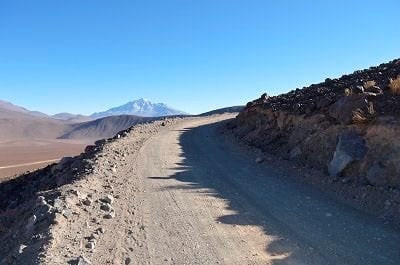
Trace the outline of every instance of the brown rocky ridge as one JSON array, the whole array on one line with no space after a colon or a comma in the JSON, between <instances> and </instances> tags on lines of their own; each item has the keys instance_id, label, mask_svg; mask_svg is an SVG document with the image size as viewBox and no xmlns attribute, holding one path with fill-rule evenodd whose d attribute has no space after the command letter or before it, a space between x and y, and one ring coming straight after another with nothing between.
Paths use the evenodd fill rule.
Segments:
<instances>
[{"instance_id":1,"label":"brown rocky ridge","mask_svg":"<svg viewBox=\"0 0 400 265\"><path fill-rule=\"evenodd\" d=\"M324 82L301 89L296 89L284 94L271 97L266 94L247 104L244 110L228 126L236 135L248 144L270 153L279 155L284 159L293 160L309 168L322 171L326 174L319 174L320 181L332 184L338 182L346 191L344 196L354 198L363 204L369 200L373 205L371 209L388 218L400 220L400 141L398 136L400 132L400 58L387 63L354 72L336 79L327 78Z\"/></svg>"}]
</instances>

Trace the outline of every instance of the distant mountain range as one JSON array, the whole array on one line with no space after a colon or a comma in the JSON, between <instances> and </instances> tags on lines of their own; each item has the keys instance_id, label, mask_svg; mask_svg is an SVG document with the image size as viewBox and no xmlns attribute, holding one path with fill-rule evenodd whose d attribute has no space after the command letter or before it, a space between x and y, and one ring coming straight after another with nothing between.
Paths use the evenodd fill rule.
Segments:
<instances>
[{"instance_id":1,"label":"distant mountain range","mask_svg":"<svg viewBox=\"0 0 400 265\"><path fill-rule=\"evenodd\" d=\"M156 118L151 118L128 115L106 117L94 120L82 121L89 118L84 116L65 113L52 116L47 115L39 112L31 111L4 101L0 101L0 141L9 141L21 139L27 139L31 140L38 139L70 139L93 140L112 137L118 132L141 122L145 122Z\"/></svg>"},{"instance_id":2,"label":"distant mountain range","mask_svg":"<svg viewBox=\"0 0 400 265\"><path fill-rule=\"evenodd\" d=\"M54 139L68 130L71 124L70 123L52 118L46 114L34 111L30 111L26 109L5 101L0 101L0 141L15 139L32 139L36 138L49 139Z\"/></svg>"},{"instance_id":3,"label":"distant mountain range","mask_svg":"<svg viewBox=\"0 0 400 265\"><path fill-rule=\"evenodd\" d=\"M6 141L16 139L87 139L93 140L111 137L120 131L128 128L138 123L154 120L158 117L176 115L187 115L185 112L174 109L162 103L152 103L151 101L143 99L139 99L103 112L95 113L89 116L79 115L81 114L60 113L52 116L36 111L32 111L5 101L0 101L0 141ZM225 108L202 114L200 115L209 115L227 112L236 112L242 109L241 105L235 107Z\"/></svg>"},{"instance_id":4,"label":"distant mountain range","mask_svg":"<svg viewBox=\"0 0 400 265\"><path fill-rule=\"evenodd\" d=\"M122 115L133 115L145 117L156 117L178 115L188 115L185 112L178 110L172 108L163 103L153 103L150 101L142 98L137 100L132 101L120 106L101 112L94 113L90 117L94 119L111 116Z\"/></svg>"},{"instance_id":5,"label":"distant mountain range","mask_svg":"<svg viewBox=\"0 0 400 265\"><path fill-rule=\"evenodd\" d=\"M52 115L48 115L44 113L37 111L31 111L27 109L13 104L9 102L0 100L0 111L6 111L4 110L12 111L29 115L38 117L42 117L53 118L59 120L68 121L73 123L80 122L84 122L110 116L131 115L146 117L157 117L177 115L187 115L186 112L174 109L163 103L154 103L146 99L140 98L141 99L134 100L120 106L115 107L105 111L93 113L92 115L88 116L83 115L79 114L73 114L65 112Z\"/></svg>"},{"instance_id":6,"label":"distant mountain range","mask_svg":"<svg viewBox=\"0 0 400 265\"><path fill-rule=\"evenodd\" d=\"M29 110L6 101L0 101L0 140L21 139L54 139L58 138L67 139L94 139L107 138L113 136L119 131L126 129L138 123L155 119L154 117L185 114L184 112L173 109L162 103L153 103L148 100L143 99L139 99L109 110L88 116L78 114L62 113L51 116L41 112Z\"/></svg>"},{"instance_id":7,"label":"distant mountain range","mask_svg":"<svg viewBox=\"0 0 400 265\"><path fill-rule=\"evenodd\" d=\"M55 119L67 121L75 123L84 122L92 120L92 118L91 117L78 114L64 113L61 113L57 114L50 116Z\"/></svg>"}]
</instances>

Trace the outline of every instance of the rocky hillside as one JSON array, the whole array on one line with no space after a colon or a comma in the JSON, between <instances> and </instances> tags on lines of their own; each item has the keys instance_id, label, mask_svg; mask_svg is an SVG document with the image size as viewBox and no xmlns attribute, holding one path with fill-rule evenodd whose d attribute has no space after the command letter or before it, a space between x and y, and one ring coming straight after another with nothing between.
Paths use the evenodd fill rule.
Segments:
<instances>
[{"instance_id":1,"label":"rocky hillside","mask_svg":"<svg viewBox=\"0 0 400 265\"><path fill-rule=\"evenodd\" d=\"M400 132L400 58L381 65L349 74L336 79L327 78L324 82L301 89L296 89L288 93L272 97L265 94L258 99L248 103L245 108L229 126L240 138L251 145L281 156L286 159L296 160L310 167L326 171L326 177L333 181L340 181L354 186L386 188L395 192L400 188L400 141L398 136Z\"/></svg>"},{"instance_id":2,"label":"rocky hillside","mask_svg":"<svg viewBox=\"0 0 400 265\"><path fill-rule=\"evenodd\" d=\"M126 129L137 124L151 121L157 119L163 119L161 118L156 118L142 117L131 115L121 115L119 116L113 116L101 118L96 120L77 124L73 126L73 129L72 129L60 137L60 139L98 139L109 138L113 136L118 132Z\"/></svg>"}]
</instances>

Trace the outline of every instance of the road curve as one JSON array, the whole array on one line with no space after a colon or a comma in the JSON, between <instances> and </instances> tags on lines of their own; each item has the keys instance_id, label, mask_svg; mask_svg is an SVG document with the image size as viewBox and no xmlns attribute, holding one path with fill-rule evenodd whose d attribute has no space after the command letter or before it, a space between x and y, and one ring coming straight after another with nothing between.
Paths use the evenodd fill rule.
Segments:
<instances>
[{"instance_id":1,"label":"road curve","mask_svg":"<svg viewBox=\"0 0 400 265\"><path fill-rule=\"evenodd\" d=\"M139 212L143 221L143 253L136 258L147 264L400 264L400 235L399 231L384 225L377 219L333 200L317 190L285 176L296 176L296 171L275 168L273 161L257 165L252 156L225 140L215 131L220 118L207 118L184 121L173 128L165 128L147 141L139 152L136 163L135 176L140 180L139 187L143 190L136 199L140 202Z\"/></svg>"}]
</instances>

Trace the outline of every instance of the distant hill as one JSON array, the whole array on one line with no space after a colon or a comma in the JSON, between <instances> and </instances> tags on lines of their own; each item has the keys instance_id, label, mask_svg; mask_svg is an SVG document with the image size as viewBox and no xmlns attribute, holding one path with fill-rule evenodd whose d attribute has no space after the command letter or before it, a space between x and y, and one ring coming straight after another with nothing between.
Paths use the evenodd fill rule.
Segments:
<instances>
[{"instance_id":1,"label":"distant hill","mask_svg":"<svg viewBox=\"0 0 400 265\"><path fill-rule=\"evenodd\" d=\"M153 103L150 101L142 98L137 100L132 101L120 106L107 110L107 111L95 113L90 116L91 118L96 119L110 116L125 115L132 115L146 117L157 117L164 116L181 115L185 115L186 113L182 111L174 109L170 107L163 103Z\"/></svg>"},{"instance_id":2,"label":"distant hill","mask_svg":"<svg viewBox=\"0 0 400 265\"><path fill-rule=\"evenodd\" d=\"M68 121L72 123L77 123L89 121L94 120L90 117L78 114L64 113L59 113L57 114L51 116L51 117L59 120L63 120Z\"/></svg>"},{"instance_id":3,"label":"distant hill","mask_svg":"<svg viewBox=\"0 0 400 265\"><path fill-rule=\"evenodd\" d=\"M109 138L113 136L120 131L127 129L132 126L139 123L150 121L157 118L142 117L130 115L121 115L119 116L114 116L106 117L99 119L74 125L72 129L58 138L63 139L94 139Z\"/></svg>"},{"instance_id":4,"label":"distant hill","mask_svg":"<svg viewBox=\"0 0 400 265\"><path fill-rule=\"evenodd\" d=\"M147 118L135 116L115 116L94 120L87 116L62 113L51 116L38 112L30 111L24 108L5 101L0 101L0 141L10 141L20 139L55 139L59 138L66 139L90 139L94 140L102 138L107 138L113 136L118 132L128 128L133 125L153 118Z\"/></svg>"},{"instance_id":5,"label":"distant hill","mask_svg":"<svg viewBox=\"0 0 400 265\"><path fill-rule=\"evenodd\" d=\"M238 113L244 109L244 106L230 106L232 107L227 107L214 110L197 115L200 116L206 116L218 114L229 113Z\"/></svg>"},{"instance_id":6,"label":"distant hill","mask_svg":"<svg viewBox=\"0 0 400 265\"><path fill-rule=\"evenodd\" d=\"M31 111L25 108L18 106L6 101L0 100L0 112L9 111L11 111L28 115L38 117L48 117L48 115L44 113L37 111Z\"/></svg>"},{"instance_id":7,"label":"distant hill","mask_svg":"<svg viewBox=\"0 0 400 265\"><path fill-rule=\"evenodd\" d=\"M50 116L40 112L29 110L6 101L0 101L0 141L7 141L19 139L87 139L94 140L104 138L112 137L118 132L126 129L138 123L154 120L158 116L166 116L183 114L184 112L175 110L162 103L152 103L147 100L141 99L110 110L90 116L90 117L78 114L62 113ZM137 113L143 116L133 115L118 115L118 113ZM142 117L144 116L155 116L153 117Z\"/></svg>"},{"instance_id":8,"label":"distant hill","mask_svg":"<svg viewBox=\"0 0 400 265\"><path fill-rule=\"evenodd\" d=\"M0 141L5 141L17 139L35 139L33 138L51 139L55 138L70 128L70 124L54 119L43 113L35 111L31 111L8 102L4 101L0 101Z\"/></svg>"},{"instance_id":9,"label":"distant hill","mask_svg":"<svg viewBox=\"0 0 400 265\"><path fill-rule=\"evenodd\" d=\"M86 116L78 114L65 113L61 113L50 116L40 112L32 111L5 101L0 101L0 141L5 141L19 139L88 139L93 140L112 137L117 133L130 127L136 124L154 120L158 117L169 116L188 115L181 111L173 109L162 103L153 103L148 100L143 99L139 99L109 110L108 111L96 113L90 116ZM216 114L240 112L244 106L232 106L211 111L198 115L203 116ZM133 116L129 113L137 113Z\"/></svg>"}]
</instances>

